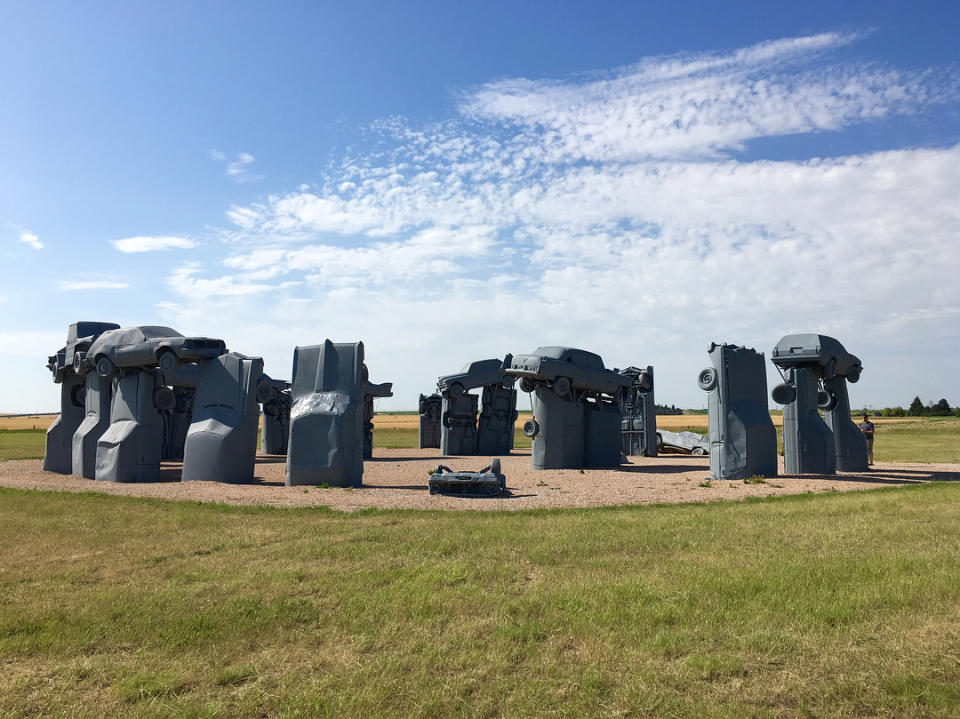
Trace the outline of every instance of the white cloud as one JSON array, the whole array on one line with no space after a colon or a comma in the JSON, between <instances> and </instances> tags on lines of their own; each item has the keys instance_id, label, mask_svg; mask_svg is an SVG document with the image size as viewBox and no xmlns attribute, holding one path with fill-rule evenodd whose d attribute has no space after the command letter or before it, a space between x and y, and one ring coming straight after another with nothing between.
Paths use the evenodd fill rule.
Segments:
<instances>
[{"instance_id":1,"label":"white cloud","mask_svg":"<svg viewBox=\"0 0 960 719\"><path fill-rule=\"evenodd\" d=\"M138 236L110 241L114 248L121 252L128 253L136 253L176 249L189 249L196 246L195 242L187 238L176 236Z\"/></svg>"},{"instance_id":2,"label":"white cloud","mask_svg":"<svg viewBox=\"0 0 960 719\"><path fill-rule=\"evenodd\" d=\"M44 248L44 246L36 234L34 234L28 231L21 231L19 237L19 241L29 246L36 251Z\"/></svg>"},{"instance_id":3,"label":"white cloud","mask_svg":"<svg viewBox=\"0 0 960 719\"><path fill-rule=\"evenodd\" d=\"M225 164L225 172L230 179L237 183L244 183L257 181L263 179L262 176L252 172L252 166L255 161L254 156L246 152L240 152L231 160L227 154L218 150L211 150L209 154L214 161Z\"/></svg>"},{"instance_id":4,"label":"white cloud","mask_svg":"<svg viewBox=\"0 0 960 719\"><path fill-rule=\"evenodd\" d=\"M956 102L955 83L934 71L907 72L871 63L840 62L828 54L857 36L831 33L766 43L726 53L653 58L603 76L563 81L504 80L479 87L461 98L462 119L416 128L394 118L378 126L396 144L389 152L347 158L320 183L229 210L228 252L220 266L183 265L168 280L182 301L163 310L189 325L212 317L243 351L263 352L279 377L295 344L364 338L374 379L398 381L393 406L408 408L441 374L474 359L530 350L540 344L574 344L598 351L610 365L655 364L660 400L692 407L706 404L694 382L710 340L738 342L767 352L782 335L795 331L834 334L863 359L867 371L851 395L903 403L900 393L960 393L944 362L960 348L960 290L953 276L960 265L960 209L960 145L781 161L743 160L740 150L754 139L806 132L814 149L817 135Z\"/></svg>"},{"instance_id":5,"label":"white cloud","mask_svg":"<svg viewBox=\"0 0 960 719\"><path fill-rule=\"evenodd\" d=\"M93 280L91 281L63 281L59 283L59 289L65 291L86 290L126 289L130 287L130 283L105 280Z\"/></svg>"}]
</instances>

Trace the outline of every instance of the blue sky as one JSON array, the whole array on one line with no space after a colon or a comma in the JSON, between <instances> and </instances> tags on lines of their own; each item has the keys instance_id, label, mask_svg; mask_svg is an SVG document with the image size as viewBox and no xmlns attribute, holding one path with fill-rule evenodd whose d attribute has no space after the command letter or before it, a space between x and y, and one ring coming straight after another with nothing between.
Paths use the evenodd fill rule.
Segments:
<instances>
[{"instance_id":1,"label":"blue sky","mask_svg":"<svg viewBox=\"0 0 960 719\"><path fill-rule=\"evenodd\" d=\"M51 410L59 400L43 364L75 319L170 325L184 333L223 337L234 350L264 356L269 374L287 379L294 345L363 339L374 380L395 382L396 397L379 407L407 409L443 375L473 359L530 351L540 344L568 344L598 351L610 366L655 365L658 401L692 407L706 405L694 381L711 340L745 344L766 352L787 332L819 332L835 336L864 361L863 380L850 391L854 405L908 404L914 395L960 404L960 383L952 366L960 354L960 52L955 38L960 12L957 3L738 3L537 3L8 3L0 7L0 306L0 411Z\"/></svg>"}]
</instances>

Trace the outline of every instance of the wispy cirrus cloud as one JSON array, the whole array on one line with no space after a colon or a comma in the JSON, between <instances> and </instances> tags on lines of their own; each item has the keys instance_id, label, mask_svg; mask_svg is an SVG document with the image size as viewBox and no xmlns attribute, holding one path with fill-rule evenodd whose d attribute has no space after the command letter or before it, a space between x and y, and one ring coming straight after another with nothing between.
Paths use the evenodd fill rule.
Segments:
<instances>
[{"instance_id":1,"label":"wispy cirrus cloud","mask_svg":"<svg viewBox=\"0 0 960 719\"><path fill-rule=\"evenodd\" d=\"M225 164L225 172L228 177L235 182L240 183L254 182L263 179L262 175L254 173L252 167L255 161L254 156L246 152L240 152L231 159L227 154L217 150L211 150L210 155L211 159Z\"/></svg>"},{"instance_id":2,"label":"wispy cirrus cloud","mask_svg":"<svg viewBox=\"0 0 960 719\"><path fill-rule=\"evenodd\" d=\"M196 247L196 242L186 237L174 236L136 236L133 237L109 241L115 249L124 253L137 253L178 249L190 249Z\"/></svg>"},{"instance_id":3,"label":"wispy cirrus cloud","mask_svg":"<svg viewBox=\"0 0 960 719\"><path fill-rule=\"evenodd\" d=\"M96 290L116 290L129 288L130 284L127 282L108 280L91 280L89 281L61 281L58 286L60 290L65 291Z\"/></svg>"},{"instance_id":4,"label":"wispy cirrus cloud","mask_svg":"<svg viewBox=\"0 0 960 719\"><path fill-rule=\"evenodd\" d=\"M598 351L612 364L664 363L674 400L694 406L700 397L693 382L709 340L737 341L766 349L789 331L818 331L842 335L854 352L889 357L886 341L907 348L926 341L960 348L960 293L952 276L959 264L960 144L926 148L892 147L883 152L822 157L816 135L957 105L955 72L907 71L872 62L838 60L830 53L857 40L857 35L830 33L777 40L730 52L653 58L597 76L556 81L503 80L466 91L459 97L459 117L422 127L395 118L378 124L389 149L343 159L322 182L228 210L227 252L217 264L183 266L170 277L170 287L183 296L182 311L196 317L200 307L213 305L238 318L233 330L244 337L243 321L255 314L292 345L309 341L321 316L324 336L361 337L397 361L413 387L398 390L398 406L411 406L416 392L429 387L439 372L410 353L411 336L422 350L445 348L456 337L457 362L550 343L582 345ZM810 159L743 161L741 151L750 140L809 134ZM890 390L879 380L887 366L875 363L877 397ZM930 368L914 376L919 392Z\"/></svg>"}]
</instances>

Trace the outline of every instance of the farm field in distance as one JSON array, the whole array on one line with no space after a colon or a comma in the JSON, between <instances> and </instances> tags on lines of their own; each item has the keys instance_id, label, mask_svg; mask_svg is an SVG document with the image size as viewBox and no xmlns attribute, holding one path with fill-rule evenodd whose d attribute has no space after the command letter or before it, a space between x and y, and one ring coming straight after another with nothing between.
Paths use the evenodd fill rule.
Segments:
<instances>
[{"instance_id":1,"label":"farm field in distance","mask_svg":"<svg viewBox=\"0 0 960 719\"><path fill-rule=\"evenodd\" d=\"M875 453L877 462L960 462L960 417L904 417L900 418L871 418L877 428ZM35 415L23 417L0 417L0 459L34 459L43 457L44 432L56 415ZM378 413L374 419L374 445L378 447L395 448L416 447L418 442L418 415L414 413ZM665 415L657 417L658 426L675 431L689 430L707 435L707 414L689 414L685 415ZM522 423L531 416L529 412L521 412L515 427L515 447L530 448L530 440L521 433ZM772 419L780 434L782 415L774 414Z\"/></svg>"}]
</instances>

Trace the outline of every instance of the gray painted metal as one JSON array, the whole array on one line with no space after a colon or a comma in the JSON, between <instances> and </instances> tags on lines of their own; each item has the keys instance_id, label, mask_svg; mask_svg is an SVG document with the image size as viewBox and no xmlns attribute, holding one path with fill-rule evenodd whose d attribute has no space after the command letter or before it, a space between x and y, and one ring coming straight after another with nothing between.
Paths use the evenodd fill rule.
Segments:
<instances>
[{"instance_id":1,"label":"gray painted metal","mask_svg":"<svg viewBox=\"0 0 960 719\"><path fill-rule=\"evenodd\" d=\"M271 395L263 405L262 412L261 445L261 452L265 454L278 455L286 455L289 436L290 415L292 400L289 382L270 379L269 384L271 391Z\"/></svg>"},{"instance_id":2,"label":"gray painted metal","mask_svg":"<svg viewBox=\"0 0 960 719\"><path fill-rule=\"evenodd\" d=\"M187 434L193 419L193 411L196 395L196 388L191 386L174 386L172 388L175 398L174 408L163 411L165 421L164 440L162 454L163 460L183 461L184 453ZM169 377L164 378L169 382Z\"/></svg>"},{"instance_id":3,"label":"gray painted metal","mask_svg":"<svg viewBox=\"0 0 960 719\"><path fill-rule=\"evenodd\" d=\"M619 372L624 375L632 378L633 382L624 395L624 416L621 423L622 453L627 456L657 456L658 445L657 440L654 376L652 365L642 369L631 366Z\"/></svg>"},{"instance_id":4,"label":"gray painted metal","mask_svg":"<svg viewBox=\"0 0 960 719\"><path fill-rule=\"evenodd\" d=\"M796 334L783 337L773 350L772 360L786 380L772 391L773 399L784 405L784 434L785 466L788 473L833 474L838 468L842 471L862 471L868 468L866 440L851 419L846 383L859 381L862 370L860 359L848 352L836 338L817 334ZM818 409L824 410L827 419L825 423L819 416Z\"/></svg>"},{"instance_id":5,"label":"gray painted metal","mask_svg":"<svg viewBox=\"0 0 960 719\"><path fill-rule=\"evenodd\" d=\"M63 376L60 382L60 413L47 430L45 441L45 451L43 465L44 470L69 475L72 471L73 436L85 418L84 389L84 381L71 371Z\"/></svg>"},{"instance_id":6,"label":"gray painted metal","mask_svg":"<svg viewBox=\"0 0 960 719\"><path fill-rule=\"evenodd\" d=\"M428 480L428 487L430 494L451 494L463 496L492 497L498 496L506 491L506 484L505 477L501 471L501 466L499 458L494 458L490 465L476 472L462 471L454 471L443 465L438 465Z\"/></svg>"},{"instance_id":7,"label":"gray painted metal","mask_svg":"<svg viewBox=\"0 0 960 719\"><path fill-rule=\"evenodd\" d=\"M699 387L708 392L708 405L710 444L710 469L714 478L736 480L758 475L766 477L778 475L776 432L768 411L765 367L763 354L742 346L711 343L708 353L713 366L702 371L698 379Z\"/></svg>"},{"instance_id":8,"label":"gray painted metal","mask_svg":"<svg viewBox=\"0 0 960 719\"><path fill-rule=\"evenodd\" d=\"M95 479L97 444L100 438L110 425L110 412L112 397L112 381L89 371L84 378L85 416L72 438L72 474L90 479Z\"/></svg>"},{"instance_id":9,"label":"gray painted metal","mask_svg":"<svg viewBox=\"0 0 960 719\"><path fill-rule=\"evenodd\" d=\"M291 419L286 471L286 485L325 484L343 487L359 487L362 483L364 431L364 379L362 375L364 351L362 343L334 343L327 340L323 344L296 348L294 352Z\"/></svg>"},{"instance_id":10,"label":"gray painted metal","mask_svg":"<svg viewBox=\"0 0 960 719\"><path fill-rule=\"evenodd\" d=\"M441 448L441 430L442 398L440 394L435 393L429 396L420 395L418 406L419 414L419 448Z\"/></svg>"},{"instance_id":11,"label":"gray painted metal","mask_svg":"<svg viewBox=\"0 0 960 719\"><path fill-rule=\"evenodd\" d=\"M619 465L621 461L620 439L623 395L633 383L633 378L606 369L599 355L579 349L559 347L540 347L531 354L514 356L506 372L521 379L520 389L533 393L533 420L525 425L524 432L533 438L532 464L535 469L572 468Z\"/></svg>"},{"instance_id":12,"label":"gray painted metal","mask_svg":"<svg viewBox=\"0 0 960 719\"><path fill-rule=\"evenodd\" d=\"M364 442L363 453L364 459L371 459L373 452L373 420L375 413L375 405L374 400L378 398L392 397L392 383L373 384L369 380L369 372L367 367L364 363L363 369L364 385L363 389L364 397Z\"/></svg>"},{"instance_id":13,"label":"gray painted metal","mask_svg":"<svg viewBox=\"0 0 960 719\"><path fill-rule=\"evenodd\" d=\"M710 442L709 438L691 431L674 432L663 429L657 430L657 440L660 445L661 449L666 448L679 449L695 455L705 455L710 453Z\"/></svg>"},{"instance_id":14,"label":"gray painted metal","mask_svg":"<svg viewBox=\"0 0 960 719\"><path fill-rule=\"evenodd\" d=\"M113 379L110 425L97 442L95 478L99 481L126 482L155 482L159 480L163 440L164 420L159 408L165 408L175 401L172 390L164 385L160 373L150 370L122 370Z\"/></svg>"},{"instance_id":15,"label":"gray painted metal","mask_svg":"<svg viewBox=\"0 0 960 719\"><path fill-rule=\"evenodd\" d=\"M481 455L508 454L513 447L513 428L516 418L516 390L512 388L516 379L505 372L513 357L508 354L503 360L489 359L468 363L461 372L440 377L437 384L442 401L440 443L441 452L446 455ZM481 396L471 395L468 391L482 387ZM478 399L480 416L478 421Z\"/></svg>"},{"instance_id":16,"label":"gray painted metal","mask_svg":"<svg viewBox=\"0 0 960 719\"><path fill-rule=\"evenodd\" d=\"M442 396L442 417L441 440L440 448L443 455L470 455L475 453L477 445L476 436L476 426L479 398L473 394L465 393L455 397L447 393Z\"/></svg>"},{"instance_id":17,"label":"gray painted metal","mask_svg":"<svg viewBox=\"0 0 960 719\"><path fill-rule=\"evenodd\" d=\"M158 367L164 372L173 372L181 363L213 358L226 352L224 340L202 337L185 337L169 327L157 326L137 326L107 331L100 335L86 353L86 361L103 376L111 377L117 368Z\"/></svg>"},{"instance_id":18,"label":"gray painted metal","mask_svg":"<svg viewBox=\"0 0 960 719\"><path fill-rule=\"evenodd\" d=\"M105 428L104 424L88 422L90 405L98 404L103 398L96 396L86 399L88 385L83 375L83 359L85 352L101 333L118 328L116 323L81 321L69 325L65 346L48 358L47 368L51 371L54 383L61 385L61 413L47 430L43 469L64 474L76 473L90 477L88 455L83 455L96 441ZM75 435L83 427L80 443L81 455L75 458ZM107 383L105 402L109 403L109 383ZM98 382L96 389L101 390Z\"/></svg>"},{"instance_id":19,"label":"gray painted metal","mask_svg":"<svg viewBox=\"0 0 960 719\"><path fill-rule=\"evenodd\" d=\"M257 399L268 394L269 385L259 388L264 364L262 359L231 352L200 362L200 373L192 419L185 441L182 481L248 482L253 480L260 409Z\"/></svg>"},{"instance_id":20,"label":"gray painted metal","mask_svg":"<svg viewBox=\"0 0 960 719\"><path fill-rule=\"evenodd\" d=\"M512 387L514 378L510 377L508 386L504 386L504 382L487 384L483 388L480 400L480 411L477 426L476 454L481 455L508 454L514 445L514 427L518 414L516 409L517 401L517 391Z\"/></svg>"}]
</instances>

